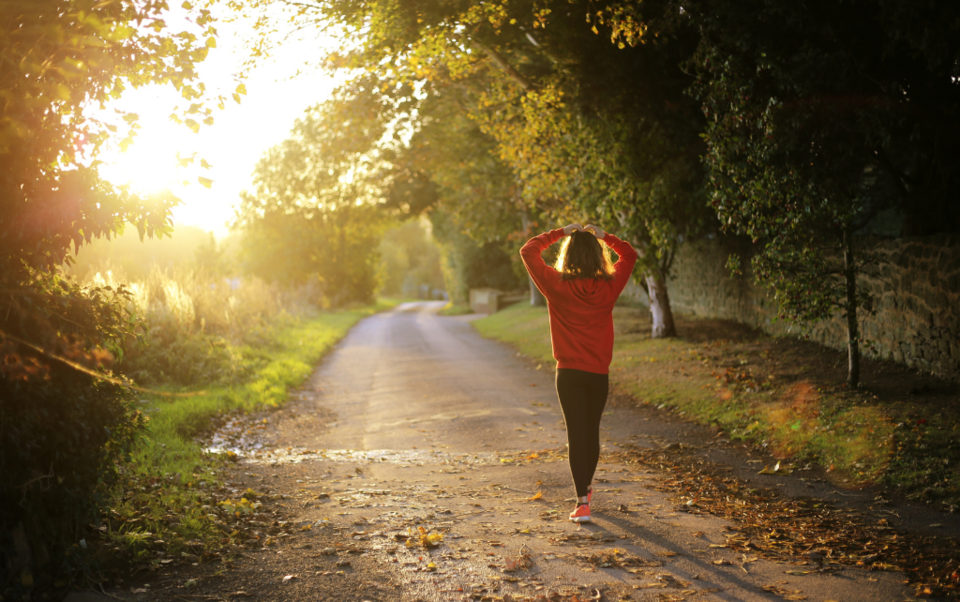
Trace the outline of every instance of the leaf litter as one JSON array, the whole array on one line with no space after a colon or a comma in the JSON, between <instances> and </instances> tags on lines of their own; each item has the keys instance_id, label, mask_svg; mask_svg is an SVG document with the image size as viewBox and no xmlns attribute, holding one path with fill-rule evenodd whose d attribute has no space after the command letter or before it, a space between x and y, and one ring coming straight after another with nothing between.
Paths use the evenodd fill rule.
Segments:
<instances>
[{"instance_id":1,"label":"leaf litter","mask_svg":"<svg viewBox=\"0 0 960 602\"><path fill-rule=\"evenodd\" d=\"M898 531L885 519L873 519L857 510L839 509L829 503L814 499L793 499L772 490L753 487L734 477L720 474L711 463L682 449L653 449L624 444L621 450L605 454L601 461L655 467L662 472L654 489L672 494L677 504L676 512L705 513L734 521L739 526L728 530L724 547L747 556L793 561L816 566L802 574L835 570L845 566L856 566L868 570L904 572L905 582L915 586L917 596L943 596L955 600L960 599L960 557L955 540L946 537ZM789 600L803 600L802 593L772 588L770 592ZM786 470L778 463L769 473L785 474ZM685 500L696 500L696 504L688 505Z\"/></svg>"}]
</instances>

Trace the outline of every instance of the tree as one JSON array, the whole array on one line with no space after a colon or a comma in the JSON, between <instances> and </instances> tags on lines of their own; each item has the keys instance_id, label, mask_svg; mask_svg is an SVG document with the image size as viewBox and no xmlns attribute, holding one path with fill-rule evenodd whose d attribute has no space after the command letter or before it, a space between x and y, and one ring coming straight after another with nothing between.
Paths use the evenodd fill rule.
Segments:
<instances>
[{"instance_id":1,"label":"tree","mask_svg":"<svg viewBox=\"0 0 960 602\"><path fill-rule=\"evenodd\" d=\"M0 271L4 284L0 302L7 317L0 327L8 338L53 332L39 325L46 320L46 311L34 303L39 297L22 293L38 285L54 297L61 293L44 285L76 249L95 238L113 236L127 223L135 224L142 237L170 233L169 210L178 200L168 194L143 198L99 178L97 154L119 128L90 115L93 107L120 96L125 89L149 84L173 83L192 104L176 118L200 127L194 118L210 120L209 109L202 102L204 95L194 67L216 43L211 14L205 9L191 10L193 31L172 32L165 22L166 4L152 0L94 2L90 0L39 0L35 2L7 2L0 7L0 51L5 68L0 71L0 92L5 100L0 110L0 197ZM136 129L136 114L122 115L129 128L126 144ZM55 338L31 341L41 347L55 349L62 343ZM21 320L33 326L16 327Z\"/></svg>"},{"instance_id":2,"label":"tree","mask_svg":"<svg viewBox=\"0 0 960 602\"><path fill-rule=\"evenodd\" d=\"M700 237L713 223L703 195L704 172L698 156L704 147L698 136L704 123L695 103L683 93L692 80L679 65L696 46L697 37L687 28L679 28L667 35L636 46L615 45L598 36L598 27L586 28L580 19L596 20L595 7L577 10L568 4L552 6L553 10L511 45L504 40L498 48L501 64L508 56L535 73L537 68L547 75L528 77L513 69L514 94L523 94L517 102L481 102L486 109L478 119L487 133L496 138L511 167L521 173L525 196L537 198L551 217L574 219L584 214L619 225L620 234L634 243L640 254L638 277L649 295L653 337L676 335L666 282L678 240ZM664 3L650 2L650 11L661 9Z\"/></svg>"},{"instance_id":3,"label":"tree","mask_svg":"<svg viewBox=\"0 0 960 602\"><path fill-rule=\"evenodd\" d=\"M419 218L406 220L384 232L379 245L381 258L382 290L384 294L403 297L418 296L423 285L432 290L444 288L441 266L440 250L432 234L429 222L423 216Z\"/></svg>"},{"instance_id":4,"label":"tree","mask_svg":"<svg viewBox=\"0 0 960 602\"><path fill-rule=\"evenodd\" d=\"M383 196L382 178L387 164L386 151L376 148L386 129L377 118L378 104L369 96L353 96L360 101L345 103L339 97L308 110L296 123L289 139L266 153L257 165L254 176L254 190L242 193L235 226L244 232L243 245L245 262L252 272L266 279L289 285L302 285L317 280L323 289L324 302L337 306L352 302L370 302L377 287L378 239L385 222L385 215L376 208Z\"/></svg>"},{"instance_id":5,"label":"tree","mask_svg":"<svg viewBox=\"0 0 960 602\"><path fill-rule=\"evenodd\" d=\"M118 97L127 88L171 82L190 103L177 117L191 127L211 118L195 67L216 42L212 18L206 9L184 9L189 30L174 30L166 24L167 3L154 0L34 0L0 3L0 255L0 414L0 473L0 539L7 541L14 530L47 565L35 566L37 583L50 582L55 567L69 566L63 554L77 536L79 526L95 520L101 501L98 496L143 421L131 407L131 395L107 373L112 361L123 356L124 342L134 336L137 323L125 309L125 292L105 287L84 288L63 276L61 268L75 250L94 238L114 236L127 223L135 224L142 237L169 233L169 208L177 201L170 196L143 198L99 178L97 158L100 148L119 133L135 133L136 115L124 115L127 132L90 114L96 107ZM21 583L22 572L5 571L0 578L0 590ZM0 565L17 568L24 562L3 545Z\"/></svg>"},{"instance_id":6,"label":"tree","mask_svg":"<svg viewBox=\"0 0 960 602\"><path fill-rule=\"evenodd\" d=\"M681 235L695 236L709 217L702 196L703 169L698 159L702 118L683 91L691 79L677 65L689 43L697 41L684 30L670 40L622 49L592 32L582 19L592 14L591 4L559 2L357 3L341 1L299 4L302 18L342 28L345 52L330 58L333 65L375 74L382 84L369 88L372 92L393 98L404 96L419 112L426 96L457 97L453 106L474 121L494 145L495 156L512 176L510 202L526 220L543 223L571 218L619 221L624 234L639 248L653 307L655 337L674 334L665 284L672 250Z\"/></svg>"},{"instance_id":7,"label":"tree","mask_svg":"<svg viewBox=\"0 0 960 602\"><path fill-rule=\"evenodd\" d=\"M403 195L417 196L430 202L412 202L420 211L427 211L443 253L447 290L456 303L466 303L469 289L475 287L491 287L511 290L517 288L519 280L509 269L511 262L519 264L518 258L503 248L515 243L522 225L522 206L518 200L514 175L495 154L495 142L483 133L459 106L458 90L450 89L444 92L436 91L418 104L416 129L407 144L395 159L391 182L391 198L398 199ZM487 280L477 274L483 268L499 274Z\"/></svg>"},{"instance_id":8,"label":"tree","mask_svg":"<svg viewBox=\"0 0 960 602\"><path fill-rule=\"evenodd\" d=\"M907 4L890 0L865 3L819 2L800 4L771 0L737 2L706 0L689 5L688 16L705 34L693 63L700 77L696 90L709 121L705 133L713 204L726 230L746 235L760 245L751 262L756 279L771 286L783 316L802 322L824 319L839 311L847 323L848 384L858 386L860 347L858 311L871 311L871 299L858 286L858 274L876 259L858 245L856 235L879 211L893 207L906 213L916 228L928 217L960 227L955 191L960 181L960 140L954 112L960 93L956 85L958 46L947 44L924 57L914 43L945 43L938 15L957 28L957 10L951 3L933 3L926 19L896 20Z\"/></svg>"}]
</instances>

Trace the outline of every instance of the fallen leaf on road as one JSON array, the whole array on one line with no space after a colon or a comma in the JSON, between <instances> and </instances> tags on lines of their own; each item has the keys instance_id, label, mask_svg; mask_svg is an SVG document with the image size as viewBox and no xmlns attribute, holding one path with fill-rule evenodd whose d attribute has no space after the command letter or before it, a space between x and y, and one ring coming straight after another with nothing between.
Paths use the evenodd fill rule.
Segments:
<instances>
[{"instance_id":1,"label":"fallen leaf on road","mask_svg":"<svg viewBox=\"0 0 960 602\"><path fill-rule=\"evenodd\" d=\"M297 575L287 575L282 578L282 583L287 583L295 579L297 579Z\"/></svg>"},{"instance_id":2,"label":"fallen leaf on road","mask_svg":"<svg viewBox=\"0 0 960 602\"><path fill-rule=\"evenodd\" d=\"M795 601L806 600L807 596L803 595L800 590L788 590L776 585L767 585L762 587L763 590L776 595L786 600Z\"/></svg>"},{"instance_id":3,"label":"fallen leaf on road","mask_svg":"<svg viewBox=\"0 0 960 602\"><path fill-rule=\"evenodd\" d=\"M429 532L423 527L418 527L415 531L412 527L408 529L408 538L405 543L406 548L412 548L419 544L426 548L433 548L439 546L443 539L443 535L435 531Z\"/></svg>"},{"instance_id":4,"label":"fallen leaf on road","mask_svg":"<svg viewBox=\"0 0 960 602\"><path fill-rule=\"evenodd\" d=\"M534 501L542 498L543 496L542 491L538 491L536 494L526 500L527 501Z\"/></svg>"}]
</instances>

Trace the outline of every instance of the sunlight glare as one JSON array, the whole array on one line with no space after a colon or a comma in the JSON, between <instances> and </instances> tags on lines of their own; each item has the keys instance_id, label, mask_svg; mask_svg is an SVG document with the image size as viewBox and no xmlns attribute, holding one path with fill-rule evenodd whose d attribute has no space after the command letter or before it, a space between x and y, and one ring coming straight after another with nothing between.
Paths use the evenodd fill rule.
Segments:
<instances>
[{"instance_id":1,"label":"sunlight glare","mask_svg":"<svg viewBox=\"0 0 960 602\"><path fill-rule=\"evenodd\" d=\"M110 162L104 165L101 171L107 179L118 185L127 184L135 193L150 194L180 188L182 181L189 175L178 166L177 156L178 150L183 156L183 135L172 127L168 126L164 128L151 127L141 132L134 143L127 150L110 157Z\"/></svg>"},{"instance_id":2,"label":"sunlight glare","mask_svg":"<svg viewBox=\"0 0 960 602\"><path fill-rule=\"evenodd\" d=\"M326 35L305 35L288 39L273 54L272 59L249 74L245 82L248 93L239 105L229 100L224 109L214 111L214 124L201 126L198 134L170 121L169 116L174 107L183 101L171 86L151 86L126 92L113 106L139 115L139 132L125 153L114 147L102 154L101 175L115 184L128 184L133 191L148 195L169 190L182 201L173 211L173 219L178 224L195 225L214 232L217 237L225 236L241 192L251 186L254 167L264 152L287 137L294 122L306 108L328 98L338 80L318 67L303 64L306 58L319 56L318 49L335 41ZM252 30L242 22L222 23L218 46L200 67L202 77L209 90L217 90L228 97L237 85L237 77L245 52L242 41ZM194 156L195 162L182 166L181 161ZM207 178L209 186L199 183L200 178ZM208 168L201 165L201 159L210 163Z\"/></svg>"}]
</instances>

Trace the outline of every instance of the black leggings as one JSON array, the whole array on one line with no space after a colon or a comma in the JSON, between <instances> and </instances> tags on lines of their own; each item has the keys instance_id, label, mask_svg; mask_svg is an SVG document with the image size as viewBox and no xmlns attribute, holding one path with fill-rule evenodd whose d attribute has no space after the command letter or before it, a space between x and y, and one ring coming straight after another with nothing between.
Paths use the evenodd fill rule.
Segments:
<instances>
[{"instance_id":1,"label":"black leggings","mask_svg":"<svg viewBox=\"0 0 960 602\"><path fill-rule=\"evenodd\" d=\"M599 374L573 369L557 369L556 378L556 387L563 414L566 427L569 451L569 463L578 498L586 496L597 466L600 451L599 426L608 395L609 379L608 374Z\"/></svg>"}]
</instances>

